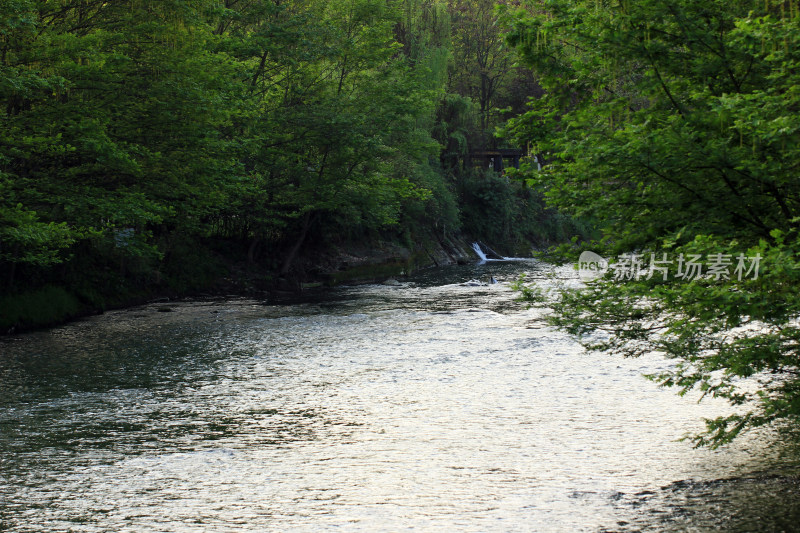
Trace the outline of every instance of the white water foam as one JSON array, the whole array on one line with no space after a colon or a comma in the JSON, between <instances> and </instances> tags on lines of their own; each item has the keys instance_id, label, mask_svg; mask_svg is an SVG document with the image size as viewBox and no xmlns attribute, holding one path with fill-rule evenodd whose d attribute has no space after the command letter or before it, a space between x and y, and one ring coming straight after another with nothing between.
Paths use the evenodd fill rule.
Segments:
<instances>
[{"instance_id":1,"label":"white water foam","mask_svg":"<svg viewBox=\"0 0 800 533\"><path fill-rule=\"evenodd\" d=\"M472 245L473 250L474 250L481 260L483 262L487 261L488 259L486 255L483 251L480 246L477 242L473 242Z\"/></svg>"}]
</instances>

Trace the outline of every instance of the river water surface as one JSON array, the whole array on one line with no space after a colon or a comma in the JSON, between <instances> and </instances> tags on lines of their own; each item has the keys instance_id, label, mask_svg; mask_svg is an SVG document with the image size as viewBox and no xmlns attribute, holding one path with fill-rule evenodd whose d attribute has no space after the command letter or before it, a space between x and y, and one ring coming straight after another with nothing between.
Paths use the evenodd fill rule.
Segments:
<instances>
[{"instance_id":1,"label":"river water surface","mask_svg":"<svg viewBox=\"0 0 800 533\"><path fill-rule=\"evenodd\" d=\"M726 404L679 397L641 377L670 363L655 356L631 360L586 352L571 337L542 325L541 311L525 309L507 283L464 287L461 282L490 275L509 280L524 271L540 283L547 267L523 261L446 268L424 272L399 286L373 285L338 289L285 305L241 299L185 302L153 305L113 312L48 331L5 339L0 345L0 530L100 532L243 531L573 531L694 530L791 531L800 523L797 453L767 433L747 437L722 450L695 449L678 438L703 428L702 419L727 413Z\"/></svg>"}]
</instances>

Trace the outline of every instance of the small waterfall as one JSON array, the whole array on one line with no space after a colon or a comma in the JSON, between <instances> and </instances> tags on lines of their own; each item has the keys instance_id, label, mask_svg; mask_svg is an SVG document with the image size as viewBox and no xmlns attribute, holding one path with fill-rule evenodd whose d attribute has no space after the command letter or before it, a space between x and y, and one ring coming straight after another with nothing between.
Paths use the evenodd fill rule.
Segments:
<instances>
[{"instance_id":1,"label":"small waterfall","mask_svg":"<svg viewBox=\"0 0 800 533\"><path fill-rule=\"evenodd\" d=\"M481 260L485 262L488 259L486 255L483 251L480 246L477 242L473 242L472 245L473 250L474 250Z\"/></svg>"}]
</instances>

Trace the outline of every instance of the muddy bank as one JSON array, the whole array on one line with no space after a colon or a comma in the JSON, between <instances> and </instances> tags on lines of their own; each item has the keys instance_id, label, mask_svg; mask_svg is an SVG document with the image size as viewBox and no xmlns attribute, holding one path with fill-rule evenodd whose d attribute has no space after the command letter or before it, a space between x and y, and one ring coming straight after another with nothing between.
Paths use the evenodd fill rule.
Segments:
<instances>
[{"instance_id":1,"label":"muddy bank","mask_svg":"<svg viewBox=\"0 0 800 533\"><path fill-rule=\"evenodd\" d=\"M479 259L471 247L471 241L464 237L430 238L416 242L412 247L388 241L377 241L369 243L355 242L313 248L296 263L296 269L292 275L277 279L276 288L283 290L320 286L332 286L344 284L381 282L387 279L405 276L423 268L475 262Z\"/></svg>"},{"instance_id":2,"label":"muddy bank","mask_svg":"<svg viewBox=\"0 0 800 533\"><path fill-rule=\"evenodd\" d=\"M89 302L81 299L73 288L65 285L49 285L4 298L0 310L0 335L53 327L74 320L112 310L150 303L164 304L186 298L223 298L245 296L266 300L312 288L350 284L379 282L408 275L423 268L475 262L479 259L471 247L471 241L465 237L440 238L430 236L419 239L410 246L387 240L344 242L336 244L324 243L309 246L297 260L291 273L282 277L277 275L274 264L265 264L219 256L214 258L214 272L192 288L182 290L156 283L135 291L123 289L113 294L99 294L97 301Z\"/></svg>"}]
</instances>

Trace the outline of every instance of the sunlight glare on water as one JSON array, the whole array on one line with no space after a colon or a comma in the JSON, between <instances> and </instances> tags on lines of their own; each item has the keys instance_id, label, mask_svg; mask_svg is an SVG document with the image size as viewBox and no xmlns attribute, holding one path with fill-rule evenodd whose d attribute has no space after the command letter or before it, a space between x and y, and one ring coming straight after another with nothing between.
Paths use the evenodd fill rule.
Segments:
<instances>
[{"instance_id":1,"label":"sunlight glare on water","mask_svg":"<svg viewBox=\"0 0 800 533\"><path fill-rule=\"evenodd\" d=\"M161 314L155 305L115 312L49 331L4 341L0 358L0 529L11 531L284 531L288 530L573 531L709 528L738 523L745 530L754 515L740 495L771 487L778 521L797 516L796 506L779 503L798 496L796 477L786 477L788 460L775 457L767 437L751 438L719 451L697 450L677 438L702 428L702 418L727 413L725 404L678 397L672 391L660 389L640 376L669 364L655 356L631 360L586 352L569 336L542 325L540 311L525 309L507 283L465 287L458 283L491 274L507 281L526 269L538 278L542 267L531 261L429 271L400 286L372 285L339 289L298 303L276 305L247 300L184 302Z\"/></svg>"}]
</instances>

